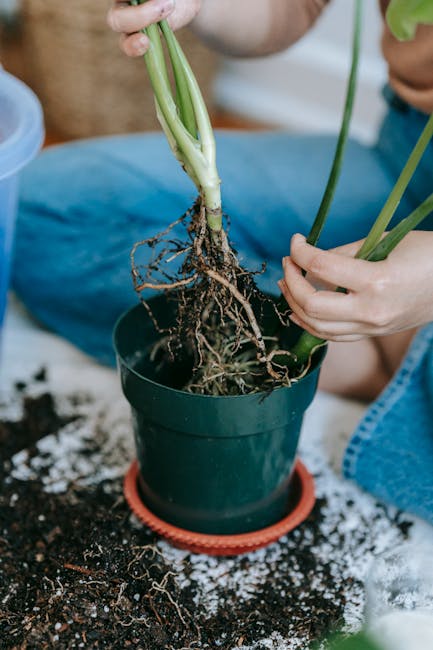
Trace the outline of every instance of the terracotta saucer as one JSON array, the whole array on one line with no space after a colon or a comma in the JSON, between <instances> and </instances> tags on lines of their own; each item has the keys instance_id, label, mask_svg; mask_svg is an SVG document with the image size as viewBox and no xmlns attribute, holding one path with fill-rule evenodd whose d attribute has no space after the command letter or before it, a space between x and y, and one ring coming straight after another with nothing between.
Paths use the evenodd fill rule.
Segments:
<instances>
[{"instance_id":1,"label":"terracotta saucer","mask_svg":"<svg viewBox=\"0 0 433 650\"><path fill-rule=\"evenodd\" d=\"M236 555L253 551L266 546L275 541L296 527L308 517L315 503L314 479L300 459L296 461L293 479L297 494L294 506L287 516L275 524L253 532L230 535L219 535L199 533L180 528L166 522L155 515L143 504L138 489L137 481L139 473L138 464L136 459L131 465L124 479L124 495L130 507L134 513L143 523L166 539L175 546L196 553L202 553L210 555Z\"/></svg>"}]
</instances>

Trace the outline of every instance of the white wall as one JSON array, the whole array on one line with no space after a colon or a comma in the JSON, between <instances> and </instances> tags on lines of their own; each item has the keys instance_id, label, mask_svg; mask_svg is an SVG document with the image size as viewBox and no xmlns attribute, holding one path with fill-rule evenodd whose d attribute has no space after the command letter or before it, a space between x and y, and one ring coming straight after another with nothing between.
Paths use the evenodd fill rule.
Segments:
<instances>
[{"instance_id":1,"label":"white wall","mask_svg":"<svg viewBox=\"0 0 433 650\"><path fill-rule=\"evenodd\" d=\"M310 32L299 42L283 53L268 58L244 60L225 59L216 83L216 100L220 106L251 118L296 130L317 131L334 131L338 129L343 104L350 61L353 14L353 0L333 0ZM367 143L372 140L383 111L383 101L380 95L380 89L386 78L386 67L380 55L380 43L381 21L377 0L363 0L364 11L362 49L357 96L351 132Z\"/></svg>"}]
</instances>

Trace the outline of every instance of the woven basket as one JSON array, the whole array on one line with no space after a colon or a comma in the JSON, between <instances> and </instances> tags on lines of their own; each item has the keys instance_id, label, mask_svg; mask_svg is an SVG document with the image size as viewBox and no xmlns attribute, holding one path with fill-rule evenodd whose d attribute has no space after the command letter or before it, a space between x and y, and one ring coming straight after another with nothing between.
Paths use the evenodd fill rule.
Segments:
<instances>
[{"instance_id":1,"label":"woven basket","mask_svg":"<svg viewBox=\"0 0 433 650\"><path fill-rule=\"evenodd\" d=\"M26 79L38 95L44 108L47 127L62 136L72 138L155 129L159 127L156 119L153 99L143 59L128 59L119 49L117 35L113 34L106 24L106 16L109 0L77 0L61 3L57 0L23 0L23 45L26 64ZM216 55L207 49L186 29L179 32L179 39L195 72L209 108L212 104L212 88L217 62Z\"/></svg>"}]
</instances>

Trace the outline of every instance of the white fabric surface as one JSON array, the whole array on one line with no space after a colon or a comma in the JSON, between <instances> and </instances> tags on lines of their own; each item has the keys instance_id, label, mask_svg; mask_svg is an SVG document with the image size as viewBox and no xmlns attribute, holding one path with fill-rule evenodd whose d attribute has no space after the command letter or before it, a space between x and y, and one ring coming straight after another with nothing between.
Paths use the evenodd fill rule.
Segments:
<instances>
[{"instance_id":1,"label":"white fabric surface","mask_svg":"<svg viewBox=\"0 0 433 650\"><path fill-rule=\"evenodd\" d=\"M66 489L68 482L78 480L85 485L109 478L122 477L135 453L129 421L129 407L121 392L116 372L97 364L63 340L42 328L26 313L15 299L11 298L3 334L0 382L0 407L7 403L8 395L12 395L15 380L25 381L45 366L48 386L56 397L79 392L92 396L92 400L84 407L86 420L81 431L65 429L59 436L48 436L37 444L42 457L34 456L29 463L25 450L14 455L12 476L24 480L37 477L37 469L45 463L48 470L44 474L46 489L53 492ZM409 540L402 542L401 534L393 522L393 509L382 509L373 498L342 478L340 468L341 460L347 441L365 409L358 403L318 392L306 415L301 436L300 455L315 478L317 495L326 499L324 530L329 531L332 553L338 552L348 565L348 575L339 576L350 585L350 577L363 581L372 558L371 548L378 553L396 544L413 542L433 548L433 527L408 515L403 518L413 522ZM362 624L364 593L348 588L348 604L344 615L347 631L356 631ZM219 605L212 602L212 585L220 580L215 573L213 560L197 555L197 571L203 583L203 598L209 598L209 612ZM85 464L78 460L80 451L92 437L100 424L107 435L101 438L101 449ZM162 551L181 577L185 553L160 542ZM277 637L269 639L268 647L277 650L290 650L300 647L293 641ZM222 575L229 575L235 565L235 560L222 559L217 562ZM255 572L266 571L262 552L253 553ZM237 571L239 594L243 593L243 582L254 579L254 575ZM356 533L362 525L365 530L365 541L360 545L356 540ZM343 541L332 547L332 538L336 533ZM354 502L354 508L346 508L348 500ZM254 646L247 650L259 650Z\"/></svg>"}]
</instances>

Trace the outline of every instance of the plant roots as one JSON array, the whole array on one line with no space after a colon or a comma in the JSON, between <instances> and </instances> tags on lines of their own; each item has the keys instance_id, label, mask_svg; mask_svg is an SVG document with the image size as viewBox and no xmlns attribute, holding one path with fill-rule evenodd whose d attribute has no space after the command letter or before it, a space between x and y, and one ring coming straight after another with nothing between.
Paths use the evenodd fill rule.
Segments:
<instances>
[{"instance_id":1,"label":"plant roots","mask_svg":"<svg viewBox=\"0 0 433 650\"><path fill-rule=\"evenodd\" d=\"M281 312L273 300L258 290L254 276L264 271L251 272L241 266L224 230L216 232L209 229L206 220L206 211L199 198L193 207L160 234L136 243L130 253L134 287L162 337L152 352L154 358L163 356L164 363L189 358L193 367L191 379L183 389L202 394L219 395L244 394L271 389L283 385L288 385L297 377L290 377L289 368L290 352L279 349L278 336L265 336L262 329L263 308L275 315L275 331L288 324L288 311ZM176 303L176 317L174 326L166 330L160 326L153 314L148 302L149 290L164 291ZM138 250L143 246L152 248L151 260L142 265L137 262ZM186 241L175 239L173 231L180 226L186 233Z\"/></svg>"}]
</instances>

